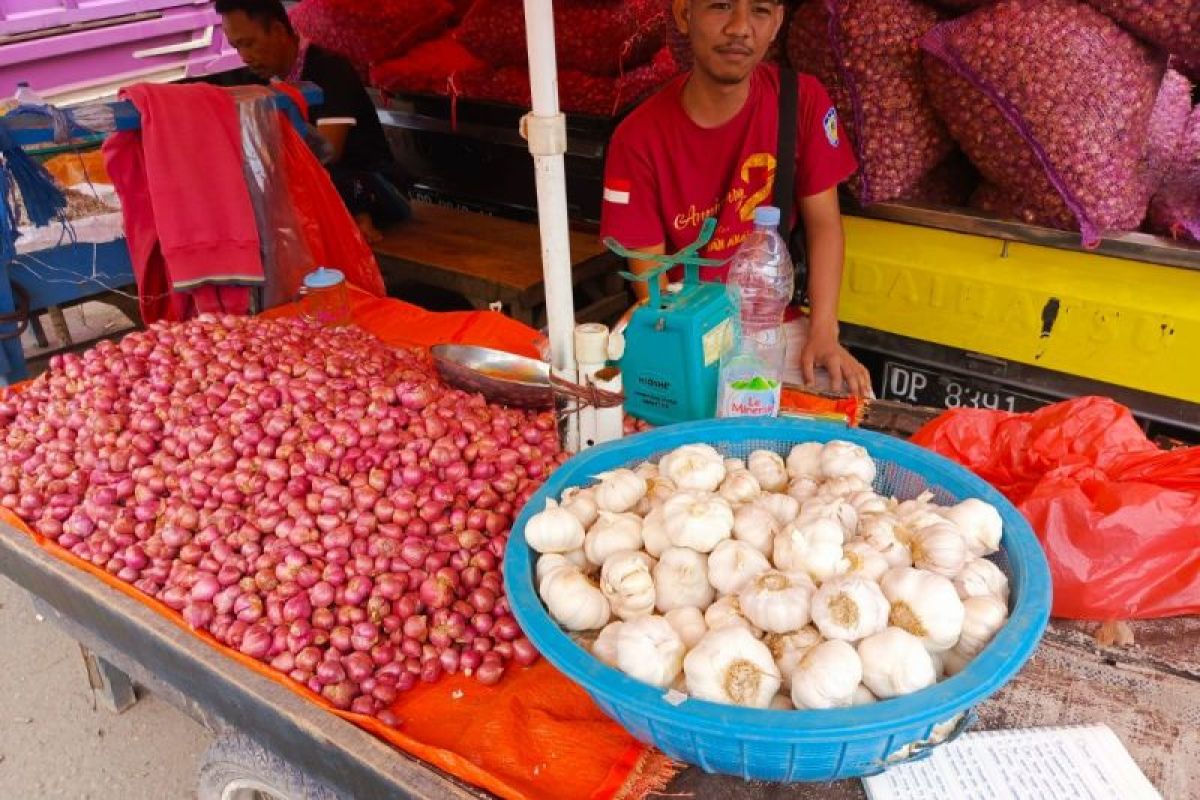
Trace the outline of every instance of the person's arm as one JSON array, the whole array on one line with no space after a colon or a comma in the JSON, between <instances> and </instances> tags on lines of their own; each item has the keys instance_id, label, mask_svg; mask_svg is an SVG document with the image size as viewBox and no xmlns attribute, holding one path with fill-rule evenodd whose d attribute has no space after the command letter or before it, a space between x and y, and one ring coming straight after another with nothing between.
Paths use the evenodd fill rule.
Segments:
<instances>
[{"instance_id":1,"label":"person's arm","mask_svg":"<svg viewBox=\"0 0 1200 800\"><path fill-rule=\"evenodd\" d=\"M830 375L832 389L838 393L844 386L856 396L866 396L871 390L870 374L839 342L838 307L844 260L844 238L837 189L833 187L818 194L800 199L798 209L805 228L809 268L808 289L811 305L809 337L801 354L801 368L806 383L814 383L816 366L823 366Z\"/></svg>"}]
</instances>

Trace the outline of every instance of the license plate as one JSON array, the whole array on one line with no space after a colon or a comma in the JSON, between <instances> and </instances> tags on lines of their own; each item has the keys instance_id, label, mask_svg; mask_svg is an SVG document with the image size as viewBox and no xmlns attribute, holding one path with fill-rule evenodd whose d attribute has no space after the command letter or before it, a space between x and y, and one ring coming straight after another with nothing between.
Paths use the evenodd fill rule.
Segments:
<instances>
[{"instance_id":1,"label":"license plate","mask_svg":"<svg viewBox=\"0 0 1200 800\"><path fill-rule=\"evenodd\" d=\"M1051 401L1007 390L996 384L957 374L942 374L925 368L889 361L884 363L884 376L882 398L922 406L947 409L974 408L1010 411L1029 411L1043 406Z\"/></svg>"}]
</instances>

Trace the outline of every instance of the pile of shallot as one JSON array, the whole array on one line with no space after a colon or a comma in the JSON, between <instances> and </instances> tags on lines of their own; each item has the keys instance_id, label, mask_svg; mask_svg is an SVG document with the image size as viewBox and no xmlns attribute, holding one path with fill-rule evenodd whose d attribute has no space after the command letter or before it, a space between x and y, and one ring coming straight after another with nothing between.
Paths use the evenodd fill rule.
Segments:
<instances>
[{"instance_id":1,"label":"pile of shallot","mask_svg":"<svg viewBox=\"0 0 1200 800\"><path fill-rule=\"evenodd\" d=\"M440 384L425 353L389 348L357 328L319 329L300 321L209 316L179 325L160 324L81 354L58 355L25 392L0 394L0 503L57 544L182 613L187 623L320 693L335 706L396 722L387 707L413 683L460 671L488 684L498 681L508 661L526 665L538 657L510 614L499 565L514 514L561 458L552 416L504 408Z\"/></svg>"},{"instance_id":2,"label":"pile of shallot","mask_svg":"<svg viewBox=\"0 0 1200 800\"><path fill-rule=\"evenodd\" d=\"M796 444L785 458L771 450L754 450L747 459L725 458L709 444L686 444L658 460L601 474L594 486L570 489L528 520L523 536L539 556L535 567L539 593L551 616L569 632L600 631L590 646L595 657L641 681L710 701L759 708L818 709L859 705L915 692L964 669L1008 620L1008 579L988 557L999 549L1003 526L998 510L977 498L939 507L929 493L903 501L875 493L876 464L864 448L844 441Z\"/></svg>"}]
</instances>

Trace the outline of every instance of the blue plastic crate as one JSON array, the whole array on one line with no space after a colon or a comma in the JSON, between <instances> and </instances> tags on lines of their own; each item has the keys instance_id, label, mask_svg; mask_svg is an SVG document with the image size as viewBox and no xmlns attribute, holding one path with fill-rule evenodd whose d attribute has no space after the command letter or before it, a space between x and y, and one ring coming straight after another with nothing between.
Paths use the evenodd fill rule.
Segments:
<instances>
[{"instance_id":1,"label":"blue plastic crate","mask_svg":"<svg viewBox=\"0 0 1200 800\"><path fill-rule=\"evenodd\" d=\"M514 526L504 561L505 584L512 610L523 630L548 661L584 688L605 712L640 740L677 759L710 771L769 781L829 781L878 773L888 766L926 756L932 749L931 737L948 740L965 730L974 718L971 709L1010 681L1035 650L1049 618L1051 587L1048 565L1034 533L1019 512L995 489L960 466L930 452L888 436L814 421L738 419L689 423L663 428L587 450L559 468L523 509ZM664 691L633 679L597 660L553 621L536 595L533 553L524 542L524 526L531 515L571 486L590 485L599 472L656 458L683 444L704 442L731 456L744 457L756 449L771 449L784 455L798 441L849 440L866 448L879 465L875 488L882 494L909 499L929 489L941 504L976 496L998 507L1005 524L1001 552L992 557L1010 578L1010 619L989 645L960 674L911 695L853 708L815 711L768 711L721 705L690 698L676 707L666 700Z\"/></svg>"}]
</instances>

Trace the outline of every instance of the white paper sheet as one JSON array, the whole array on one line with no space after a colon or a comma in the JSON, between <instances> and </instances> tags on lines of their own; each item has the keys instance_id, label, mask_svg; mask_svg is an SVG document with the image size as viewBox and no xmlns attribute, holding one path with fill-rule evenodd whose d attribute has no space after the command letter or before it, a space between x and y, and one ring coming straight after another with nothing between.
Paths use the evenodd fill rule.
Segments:
<instances>
[{"instance_id":1,"label":"white paper sheet","mask_svg":"<svg viewBox=\"0 0 1200 800\"><path fill-rule=\"evenodd\" d=\"M1152 786L1113 731L1104 725L968 733L955 742L936 749L927 760L898 766L863 781L870 800L1071 800L1162 800L1160 793Z\"/></svg>"}]
</instances>

